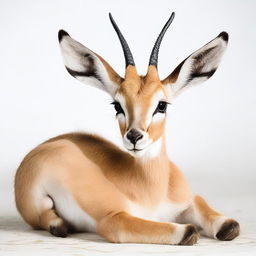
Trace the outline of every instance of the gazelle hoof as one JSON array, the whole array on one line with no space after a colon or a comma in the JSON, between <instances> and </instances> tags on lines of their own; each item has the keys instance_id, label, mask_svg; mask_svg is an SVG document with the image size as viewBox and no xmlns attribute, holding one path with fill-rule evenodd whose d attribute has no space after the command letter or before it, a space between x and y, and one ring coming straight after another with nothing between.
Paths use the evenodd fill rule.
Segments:
<instances>
[{"instance_id":1,"label":"gazelle hoof","mask_svg":"<svg viewBox=\"0 0 256 256\"><path fill-rule=\"evenodd\" d=\"M239 235L240 231L240 227L238 222L232 219L225 221L222 225L220 229L216 235L217 239L224 241L228 241L232 240Z\"/></svg>"},{"instance_id":2,"label":"gazelle hoof","mask_svg":"<svg viewBox=\"0 0 256 256\"><path fill-rule=\"evenodd\" d=\"M195 244L198 240L200 236L195 226L190 224L188 225L187 225L185 233L182 240L181 241L178 245L191 245Z\"/></svg>"},{"instance_id":3,"label":"gazelle hoof","mask_svg":"<svg viewBox=\"0 0 256 256\"><path fill-rule=\"evenodd\" d=\"M67 227L63 222L61 225L55 226L50 226L50 233L55 236L57 237L61 237L63 238L67 237L68 231Z\"/></svg>"}]
</instances>

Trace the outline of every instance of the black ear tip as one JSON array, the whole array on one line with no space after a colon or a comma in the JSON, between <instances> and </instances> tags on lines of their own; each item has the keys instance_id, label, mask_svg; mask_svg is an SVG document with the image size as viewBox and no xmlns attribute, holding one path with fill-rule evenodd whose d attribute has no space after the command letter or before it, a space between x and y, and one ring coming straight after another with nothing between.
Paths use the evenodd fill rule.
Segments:
<instances>
[{"instance_id":1,"label":"black ear tip","mask_svg":"<svg viewBox=\"0 0 256 256\"><path fill-rule=\"evenodd\" d=\"M223 32L220 33L218 37L220 37L225 41L227 42L229 38L229 37L228 33L223 31Z\"/></svg>"},{"instance_id":2,"label":"black ear tip","mask_svg":"<svg viewBox=\"0 0 256 256\"><path fill-rule=\"evenodd\" d=\"M64 36L69 36L69 34L65 31L61 29L60 31L59 29L58 36L59 42L61 42L61 40L62 40Z\"/></svg>"}]
</instances>

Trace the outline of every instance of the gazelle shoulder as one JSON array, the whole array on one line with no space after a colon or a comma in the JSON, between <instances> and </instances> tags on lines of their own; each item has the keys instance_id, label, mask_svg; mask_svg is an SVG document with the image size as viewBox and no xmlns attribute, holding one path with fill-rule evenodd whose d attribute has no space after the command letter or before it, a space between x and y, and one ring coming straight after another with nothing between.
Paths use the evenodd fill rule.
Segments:
<instances>
[{"instance_id":1,"label":"gazelle shoulder","mask_svg":"<svg viewBox=\"0 0 256 256\"><path fill-rule=\"evenodd\" d=\"M185 177L178 167L172 162L170 160L169 165L169 183L168 198L173 202L180 203L185 202L191 200L191 199L193 195L191 190Z\"/></svg>"}]
</instances>

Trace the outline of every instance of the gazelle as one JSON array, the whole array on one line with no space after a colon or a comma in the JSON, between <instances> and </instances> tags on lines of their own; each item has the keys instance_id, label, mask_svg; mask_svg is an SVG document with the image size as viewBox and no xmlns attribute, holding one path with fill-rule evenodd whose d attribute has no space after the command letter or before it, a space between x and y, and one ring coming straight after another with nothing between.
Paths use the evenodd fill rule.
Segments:
<instances>
[{"instance_id":1,"label":"gazelle","mask_svg":"<svg viewBox=\"0 0 256 256\"><path fill-rule=\"evenodd\" d=\"M80 81L103 90L111 95L122 135L125 151L106 140L98 136L81 133L64 134L46 141L34 149L25 157L17 171L15 179L15 194L17 208L26 222L36 229L45 229L55 236L64 237L71 231L85 231L96 232L110 242L171 244L176 245L191 245L197 242L200 230L204 235L221 240L231 240L239 235L239 223L211 209L203 198L192 193L181 171L169 160L166 152L164 131L167 105L182 91L195 84L205 81L215 73L228 42L228 34L224 32L185 59L169 76L162 80L159 79L157 68L159 47L163 37L174 17L173 12L156 41L151 54L147 74L143 76L138 76L132 54L128 45L110 13L110 19L122 45L126 63L125 78L120 77L109 64L100 56L70 37L67 32L60 30L58 36L61 50L67 71Z\"/></svg>"}]
</instances>

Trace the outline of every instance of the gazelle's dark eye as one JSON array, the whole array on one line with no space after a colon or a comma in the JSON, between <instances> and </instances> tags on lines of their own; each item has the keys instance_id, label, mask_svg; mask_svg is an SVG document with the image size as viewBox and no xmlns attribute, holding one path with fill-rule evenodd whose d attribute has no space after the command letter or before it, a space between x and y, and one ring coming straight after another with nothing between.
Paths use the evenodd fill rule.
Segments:
<instances>
[{"instance_id":1,"label":"gazelle's dark eye","mask_svg":"<svg viewBox=\"0 0 256 256\"><path fill-rule=\"evenodd\" d=\"M160 101L158 104L157 108L156 109L153 114L153 115L157 113L166 113L167 107L167 105L168 103L164 101Z\"/></svg>"},{"instance_id":2,"label":"gazelle's dark eye","mask_svg":"<svg viewBox=\"0 0 256 256\"><path fill-rule=\"evenodd\" d=\"M117 115L121 113L124 114L124 112L119 102L116 101L111 104L113 104L115 109L117 113L116 112Z\"/></svg>"}]
</instances>

